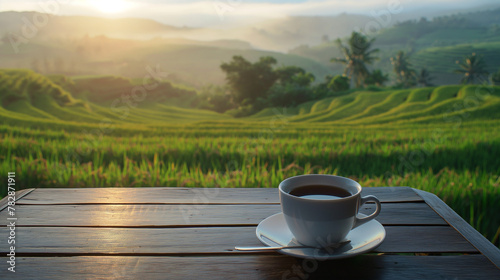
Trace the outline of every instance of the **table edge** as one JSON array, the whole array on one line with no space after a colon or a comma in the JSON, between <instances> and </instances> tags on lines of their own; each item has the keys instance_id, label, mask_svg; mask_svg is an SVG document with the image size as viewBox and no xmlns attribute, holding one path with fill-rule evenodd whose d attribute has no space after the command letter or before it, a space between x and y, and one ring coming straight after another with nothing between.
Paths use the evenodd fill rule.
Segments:
<instances>
[{"instance_id":1,"label":"table edge","mask_svg":"<svg viewBox=\"0 0 500 280\"><path fill-rule=\"evenodd\" d=\"M435 194L413 188L414 191L440 216L452 227L460 234L499 269L500 269L500 249L493 244L461 217L451 208L438 197Z\"/></svg>"},{"instance_id":2,"label":"table edge","mask_svg":"<svg viewBox=\"0 0 500 280\"><path fill-rule=\"evenodd\" d=\"M23 189L15 192L15 201L19 201L20 199L24 197L30 193L35 190L35 188L32 188L28 189ZM8 205L8 200L9 196L8 195L6 196L0 200L0 212L4 210Z\"/></svg>"},{"instance_id":3,"label":"table edge","mask_svg":"<svg viewBox=\"0 0 500 280\"><path fill-rule=\"evenodd\" d=\"M498 248L488 240L461 217L452 209L438 197L434 194L413 188L411 188L415 193L423 199L428 206L432 209L460 234L499 269L500 269L500 249ZM16 191L16 201L17 201L34 191L34 188L33 188ZM0 211L3 211L8 205L8 201L9 195L0 200Z\"/></svg>"},{"instance_id":4,"label":"table edge","mask_svg":"<svg viewBox=\"0 0 500 280\"><path fill-rule=\"evenodd\" d=\"M213 188L222 189L230 189L228 190L241 189L248 190L248 189L271 190L277 190L278 187L238 187L233 188L213 187L173 187L151 186L131 186L133 187L128 186L124 187L120 186L107 186L103 187L50 187L36 188L22 189L15 192L21 192L27 190L33 191L34 190L82 190L91 189L95 190L104 189L117 189L121 190L132 189L147 189L170 190L168 189L177 190L181 190L204 189L215 189ZM414 188L407 186L392 186L379 185L372 187L362 187L363 189L366 188L401 188L410 189L414 190Z\"/></svg>"}]
</instances>

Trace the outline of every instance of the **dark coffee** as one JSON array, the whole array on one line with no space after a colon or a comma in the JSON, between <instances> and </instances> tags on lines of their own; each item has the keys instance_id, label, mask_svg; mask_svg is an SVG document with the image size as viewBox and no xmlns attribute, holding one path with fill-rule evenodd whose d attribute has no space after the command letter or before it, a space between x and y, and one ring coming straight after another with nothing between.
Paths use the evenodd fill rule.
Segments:
<instances>
[{"instance_id":1,"label":"dark coffee","mask_svg":"<svg viewBox=\"0 0 500 280\"><path fill-rule=\"evenodd\" d=\"M336 199L344 198L352 195L351 193L341 188L333 186L317 185L310 185L298 187L292 190L290 194L295 196L300 197L312 199L321 199L319 200Z\"/></svg>"}]
</instances>

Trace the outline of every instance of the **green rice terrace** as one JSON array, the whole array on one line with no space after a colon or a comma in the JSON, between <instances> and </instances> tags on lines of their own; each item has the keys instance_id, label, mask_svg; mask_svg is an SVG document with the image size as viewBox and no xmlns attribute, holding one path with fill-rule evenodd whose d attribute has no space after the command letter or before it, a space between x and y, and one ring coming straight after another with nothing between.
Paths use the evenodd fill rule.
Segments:
<instances>
[{"instance_id":1,"label":"green rice terrace","mask_svg":"<svg viewBox=\"0 0 500 280\"><path fill-rule=\"evenodd\" d=\"M0 70L0 181L6 181L8 172L15 171L19 188L68 187L125 187L166 186L239 188L244 187L276 188L281 180L291 176L310 173L333 174L353 178L365 187L388 186L409 186L435 193L491 241L499 247L500 223L500 157L500 86L447 86L411 89L371 91L360 90L329 98L308 102L292 108L269 108L246 118L237 118L211 111L188 108L182 104L187 103L194 93L189 89L165 83L143 95L136 95L125 101L121 96L135 87L134 81L123 82L123 87L106 89L113 93L105 97L91 86L93 77L48 77L20 70ZM158 92L168 92L168 100ZM0 196L7 195L3 187Z\"/></svg>"}]
</instances>

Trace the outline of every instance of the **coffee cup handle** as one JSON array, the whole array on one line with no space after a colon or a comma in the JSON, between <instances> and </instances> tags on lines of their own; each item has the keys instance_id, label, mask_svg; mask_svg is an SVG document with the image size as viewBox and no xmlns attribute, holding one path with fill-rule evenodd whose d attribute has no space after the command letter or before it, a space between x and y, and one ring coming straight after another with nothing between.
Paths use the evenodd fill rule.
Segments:
<instances>
[{"instance_id":1,"label":"coffee cup handle","mask_svg":"<svg viewBox=\"0 0 500 280\"><path fill-rule=\"evenodd\" d=\"M374 196L370 195L367 196L363 197L362 197L360 201L360 207L367 202L371 201L375 202L376 206L375 212L368 216L363 218L359 218L357 216L354 224L353 229L373 219L379 215L381 209L381 205L379 200Z\"/></svg>"}]
</instances>

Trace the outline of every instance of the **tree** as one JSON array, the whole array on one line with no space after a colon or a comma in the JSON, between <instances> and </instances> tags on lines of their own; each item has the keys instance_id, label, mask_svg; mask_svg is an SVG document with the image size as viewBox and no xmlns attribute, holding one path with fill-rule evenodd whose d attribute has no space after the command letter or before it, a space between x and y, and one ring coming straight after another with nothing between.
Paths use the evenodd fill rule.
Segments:
<instances>
[{"instance_id":1,"label":"tree","mask_svg":"<svg viewBox=\"0 0 500 280\"><path fill-rule=\"evenodd\" d=\"M397 84L406 88L413 86L415 83L414 78L415 80L415 71L411 68L411 64L409 60L410 55L403 52L405 51L399 51L395 57L390 58L393 69L396 75L396 82Z\"/></svg>"},{"instance_id":2,"label":"tree","mask_svg":"<svg viewBox=\"0 0 500 280\"><path fill-rule=\"evenodd\" d=\"M294 76L291 83L302 87L308 87L312 84L311 83L315 81L315 76L311 73L306 73L300 73Z\"/></svg>"},{"instance_id":3,"label":"tree","mask_svg":"<svg viewBox=\"0 0 500 280\"><path fill-rule=\"evenodd\" d=\"M260 109L271 106L278 106L282 107L295 106L301 103L305 102L314 98L310 85L315 79L314 75L308 73L302 68L294 66L287 66L275 70L278 76L278 80L269 90L266 98L259 98L255 104L254 103L256 109Z\"/></svg>"},{"instance_id":4,"label":"tree","mask_svg":"<svg viewBox=\"0 0 500 280\"><path fill-rule=\"evenodd\" d=\"M212 110L221 113L223 113L227 111L236 107L232 100L231 96L229 95L229 91L226 86L221 86L210 85L203 87L198 95L198 106L199 108Z\"/></svg>"},{"instance_id":5,"label":"tree","mask_svg":"<svg viewBox=\"0 0 500 280\"><path fill-rule=\"evenodd\" d=\"M479 82L487 80L484 78L487 77L488 73L486 69L486 65L483 56L477 56L474 52L472 54L464 57L464 62L456 61L456 62L460 68L454 72L463 75L461 82L465 84L473 84L477 81Z\"/></svg>"},{"instance_id":6,"label":"tree","mask_svg":"<svg viewBox=\"0 0 500 280\"><path fill-rule=\"evenodd\" d=\"M389 81L388 74L384 74L380 69L376 69L378 70L375 70L369 75L365 81L366 84L369 85L383 86L385 82Z\"/></svg>"},{"instance_id":7,"label":"tree","mask_svg":"<svg viewBox=\"0 0 500 280\"><path fill-rule=\"evenodd\" d=\"M299 67L295 66L288 66L277 69L276 72L278 76L278 80L280 84L295 84L301 86L309 86L315 79L314 75L308 73L303 69Z\"/></svg>"},{"instance_id":8,"label":"tree","mask_svg":"<svg viewBox=\"0 0 500 280\"><path fill-rule=\"evenodd\" d=\"M349 88L350 81L348 77L339 75L337 75L331 79L327 86L328 88L329 89L335 92L347 91Z\"/></svg>"},{"instance_id":9,"label":"tree","mask_svg":"<svg viewBox=\"0 0 500 280\"><path fill-rule=\"evenodd\" d=\"M308 87L295 84L291 83L285 84L281 84L277 83L270 88L269 93L266 99L261 98L257 101L256 105L257 109L262 109L266 107L273 106L283 107L296 106L307 101L312 99L312 90Z\"/></svg>"},{"instance_id":10,"label":"tree","mask_svg":"<svg viewBox=\"0 0 500 280\"><path fill-rule=\"evenodd\" d=\"M430 82L434 79L430 76L430 72L425 68L422 68L420 72L418 73L417 78L417 84L423 87L427 87L432 86L434 85Z\"/></svg>"},{"instance_id":11,"label":"tree","mask_svg":"<svg viewBox=\"0 0 500 280\"><path fill-rule=\"evenodd\" d=\"M283 67L276 69L276 72L278 76L278 79L280 83L284 83L291 82L294 76L300 74L305 73L305 70L299 67L295 66L285 66L287 67Z\"/></svg>"},{"instance_id":12,"label":"tree","mask_svg":"<svg viewBox=\"0 0 500 280\"><path fill-rule=\"evenodd\" d=\"M358 32L352 32L351 36L347 42L347 45L343 44L341 40L337 38L336 43L343 54L344 58L332 58L330 62L341 63L345 65L344 75L346 75L354 82L356 87L360 87L364 85L364 81L368 76L370 74L366 64L371 64L379 58L373 55L379 51L379 49L370 49L375 39L370 39Z\"/></svg>"},{"instance_id":13,"label":"tree","mask_svg":"<svg viewBox=\"0 0 500 280\"><path fill-rule=\"evenodd\" d=\"M273 70L273 66L278 62L272 57L262 57L256 62L252 64L241 56L233 56L232 61L228 63L223 63L220 67L226 74L226 79L230 87L232 88L235 102L239 104L252 103L259 97L265 97L269 88L278 80L278 74Z\"/></svg>"}]
</instances>

